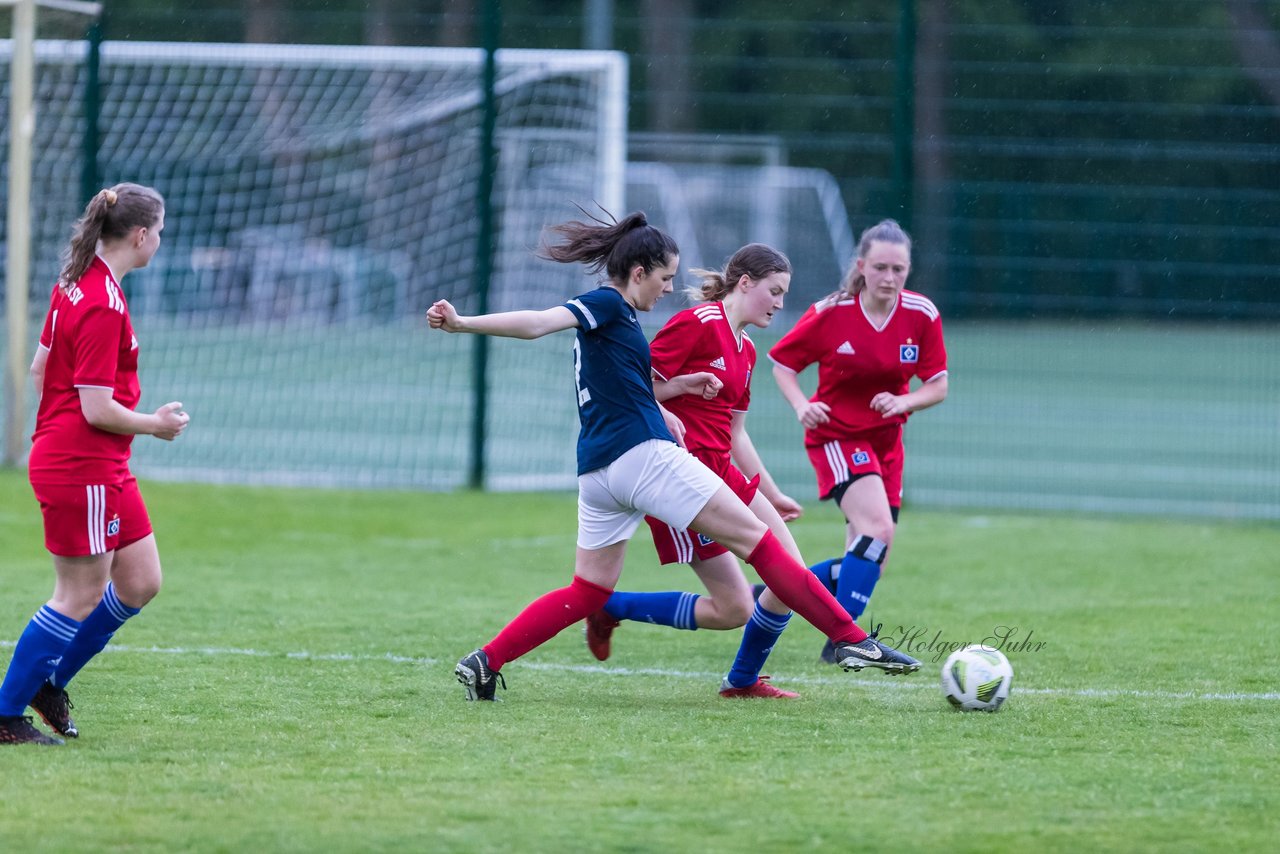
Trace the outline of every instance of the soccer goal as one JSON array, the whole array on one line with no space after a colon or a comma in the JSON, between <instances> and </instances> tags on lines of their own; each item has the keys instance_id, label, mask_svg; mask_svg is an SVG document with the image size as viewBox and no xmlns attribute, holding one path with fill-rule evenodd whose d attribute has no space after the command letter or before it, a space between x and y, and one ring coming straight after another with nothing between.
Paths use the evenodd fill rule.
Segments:
<instances>
[{"instance_id":1,"label":"soccer goal","mask_svg":"<svg viewBox=\"0 0 1280 854\"><path fill-rule=\"evenodd\" d=\"M168 200L164 244L150 267L131 273L124 283L140 338L145 407L180 398L193 416L192 428L179 444L135 442L135 470L152 477L276 483L448 487L465 483L473 390L469 340L426 331L423 315L432 298L451 298L462 312L474 310L484 53L470 49L104 42L97 72L98 169L104 186L127 180L156 186ZM626 66L622 53L506 50L497 52L493 268L490 310L553 304L582 288L581 272L532 258L543 227L575 215L574 203L620 212L624 197ZM86 45L82 42L37 42L35 166L32 181L32 314L42 313L69 228L83 202L78 184L85 148ZM573 413L567 389L568 341L491 353L490 470L506 486L572 482Z\"/></svg>"}]
</instances>

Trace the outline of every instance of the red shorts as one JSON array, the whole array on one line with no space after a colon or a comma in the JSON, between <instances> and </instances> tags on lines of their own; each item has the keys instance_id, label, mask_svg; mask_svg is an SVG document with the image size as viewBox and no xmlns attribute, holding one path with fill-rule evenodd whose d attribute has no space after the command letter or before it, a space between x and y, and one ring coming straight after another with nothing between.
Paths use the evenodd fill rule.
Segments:
<instances>
[{"instance_id":1,"label":"red shorts","mask_svg":"<svg viewBox=\"0 0 1280 854\"><path fill-rule=\"evenodd\" d=\"M53 554L64 557L78 557L102 554L131 544L152 533L151 523L135 478L131 477L119 483L102 485L67 485L31 484L43 514L46 549Z\"/></svg>"},{"instance_id":2,"label":"red shorts","mask_svg":"<svg viewBox=\"0 0 1280 854\"><path fill-rule=\"evenodd\" d=\"M869 474L879 475L883 481L889 505L900 508L902 500L904 452L902 440L902 425L892 425L883 429L868 432L858 437L828 442L822 445L805 447L816 474L819 498L823 500L830 498L834 489L839 485Z\"/></svg>"},{"instance_id":3,"label":"red shorts","mask_svg":"<svg viewBox=\"0 0 1280 854\"><path fill-rule=\"evenodd\" d=\"M706 560L728 552L726 548L702 534L689 530L677 529L652 516L646 516L645 520L649 525L661 564L689 563L695 558ZM759 475L749 481L732 463L727 461L719 468L704 458L702 461L708 465L744 503L749 504L755 497L759 484Z\"/></svg>"}]
</instances>

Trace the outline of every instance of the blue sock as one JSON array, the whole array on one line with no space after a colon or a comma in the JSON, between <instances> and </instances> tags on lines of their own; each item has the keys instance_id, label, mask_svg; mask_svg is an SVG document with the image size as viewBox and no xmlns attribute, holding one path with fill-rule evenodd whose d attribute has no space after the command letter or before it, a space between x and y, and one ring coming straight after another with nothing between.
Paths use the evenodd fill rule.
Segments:
<instances>
[{"instance_id":1,"label":"blue sock","mask_svg":"<svg viewBox=\"0 0 1280 854\"><path fill-rule=\"evenodd\" d=\"M75 636L65 650L51 680L55 686L65 688L71 680L111 639L116 631L130 618L137 615L141 609L129 607L120 601L115 591L113 583L109 583L100 602L81 624Z\"/></svg>"},{"instance_id":2,"label":"blue sock","mask_svg":"<svg viewBox=\"0 0 1280 854\"><path fill-rule=\"evenodd\" d=\"M832 576L833 572L833 567L837 567L843 558L832 558L820 562L807 568L823 583L834 593L836 589L836 584L833 580Z\"/></svg>"},{"instance_id":3,"label":"blue sock","mask_svg":"<svg viewBox=\"0 0 1280 854\"><path fill-rule=\"evenodd\" d=\"M863 614L880 576L880 563L848 553L840 561L841 566L836 588L836 600L856 620Z\"/></svg>"},{"instance_id":4,"label":"blue sock","mask_svg":"<svg viewBox=\"0 0 1280 854\"><path fill-rule=\"evenodd\" d=\"M686 592L635 593L628 592L614 592L605 604L605 611L618 620L631 620L669 626L679 629L696 630L695 605L700 595Z\"/></svg>"},{"instance_id":5,"label":"blue sock","mask_svg":"<svg viewBox=\"0 0 1280 854\"><path fill-rule=\"evenodd\" d=\"M791 618L790 612L780 615L767 611L757 602L753 613L745 627L737 656L726 679L733 688L747 688L756 682L772 649Z\"/></svg>"},{"instance_id":6,"label":"blue sock","mask_svg":"<svg viewBox=\"0 0 1280 854\"><path fill-rule=\"evenodd\" d=\"M34 615L16 644L12 658L0 689L0 716L17 716L23 714L30 701L53 672L61 655L78 630L80 623L55 611L46 604Z\"/></svg>"}]
</instances>

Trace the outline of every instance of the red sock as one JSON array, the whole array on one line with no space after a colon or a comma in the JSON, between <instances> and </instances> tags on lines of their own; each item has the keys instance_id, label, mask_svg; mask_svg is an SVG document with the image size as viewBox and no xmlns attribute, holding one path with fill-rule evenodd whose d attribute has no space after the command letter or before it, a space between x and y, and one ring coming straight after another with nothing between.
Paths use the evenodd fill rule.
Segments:
<instances>
[{"instance_id":1,"label":"red sock","mask_svg":"<svg viewBox=\"0 0 1280 854\"><path fill-rule=\"evenodd\" d=\"M614 591L575 576L570 586L551 591L532 602L489 643L483 647L491 670L498 671L508 662L516 659L550 639L564 629L603 607Z\"/></svg>"},{"instance_id":2,"label":"red sock","mask_svg":"<svg viewBox=\"0 0 1280 854\"><path fill-rule=\"evenodd\" d=\"M859 642L867 636L815 575L793 558L786 550L771 531L768 530L747 559L773 593L793 610L835 642Z\"/></svg>"}]
</instances>

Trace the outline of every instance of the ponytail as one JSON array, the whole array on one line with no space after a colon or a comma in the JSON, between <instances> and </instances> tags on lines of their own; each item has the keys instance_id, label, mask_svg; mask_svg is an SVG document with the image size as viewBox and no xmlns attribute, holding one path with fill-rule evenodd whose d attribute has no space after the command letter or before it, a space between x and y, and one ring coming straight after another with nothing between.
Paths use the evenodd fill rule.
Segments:
<instances>
[{"instance_id":1,"label":"ponytail","mask_svg":"<svg viewBox=\"0 0 1280 854\"><path fill-rule=\"evenodd\" d=\"M152 188L130 183L122 183L100 191L89 201L82 215L75 224L70 242L63 252L63 265L57 281L65 288L76 282L85 274L93 260L100 242L118 240L125 237L137 227L151 228L158 222L164 209L164 201L161 195Z\"/></svg>"},{"instance_id":2,"label":"ponytail","mask_svg":"<svg viewBox=\"0 0 1280 854\"><path fill-rule=\"evenodd\" d=\"M544 245L541 256L562 263L584 262L591 273L605 272L612 283L623 285L634 266L641 266L647 274L679 254L678 246L668 234L648 224L644 212L633 212L618 222L605 210L608 221L582 210L592 222L570 221L550 228L565 239L561 243Z\"/></svg>"},{"instance_id":3,"label":"ponytail","mask_svg":"<svg viewBox=\"0 0 1280 854\"><path fill-rule=\"evenodd\" d=\"M792 273L792 268L788 258L782 253L765 244L751 243L737 250L727 263L723 271L700 269L693 269L691 273L701 279L701 284L684 290L692 301L721 301L731 292L743 275L756 282L774 273Z\"/></svg>"}]
</instances>

